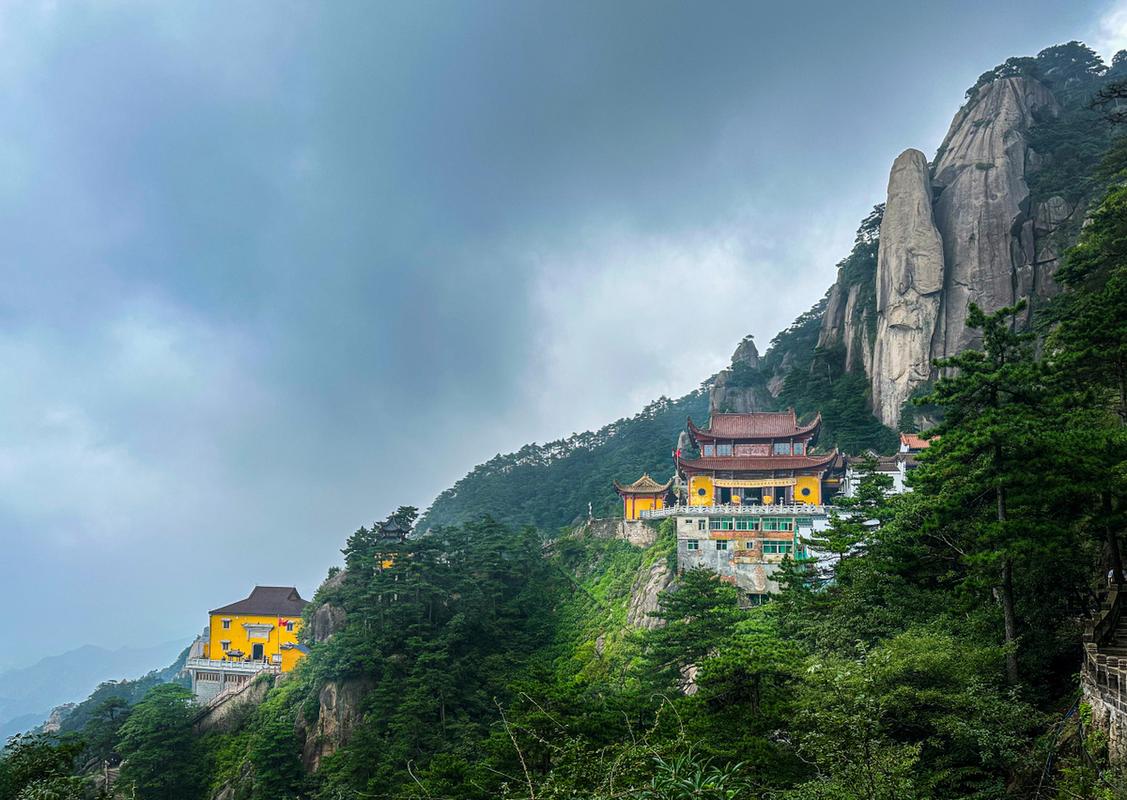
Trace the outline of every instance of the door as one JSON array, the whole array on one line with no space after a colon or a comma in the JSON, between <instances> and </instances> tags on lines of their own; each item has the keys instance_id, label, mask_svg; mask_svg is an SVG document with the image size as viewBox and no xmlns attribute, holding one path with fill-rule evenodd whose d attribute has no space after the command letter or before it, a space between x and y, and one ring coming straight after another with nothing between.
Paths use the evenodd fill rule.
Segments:
<instances>
[{"instance_id":1,"label":"door","mask_svg":"<svg viewBox=\"0 0 1127 800\"><path fill-rule=\"evenodd\" d=\"M262 644L254 644L252 648L252 660L262 660L264 657L264 648Z\"/></svg>"}]
</instances>

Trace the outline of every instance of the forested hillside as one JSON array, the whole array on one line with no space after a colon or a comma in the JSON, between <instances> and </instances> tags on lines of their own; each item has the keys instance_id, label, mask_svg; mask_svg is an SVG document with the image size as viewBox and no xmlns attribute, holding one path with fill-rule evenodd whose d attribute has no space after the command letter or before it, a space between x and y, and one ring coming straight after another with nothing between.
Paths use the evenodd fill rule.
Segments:
<instances>
[{"instance_id":1,"label":"forested hillside","mask_svg":"<svg viewBox=\"0 0 1127 800\"><path fill-rule=\"evenodd\" d=\"M311 654L229 728L200 733L185 690L166 684L69 735L14 740L0 761L0 800L94 798L103 766L124 759L112 793L141 800L256 800L260 798L512 800L895 800L1036 798L1106 800L1127 796L1127 770L1077 689L1084 631L1109 583L1125 584L1120 553L1127 514L1127 141L1110 137L1127 82L1083 80L1106 72L1090 61L1061 85L1078 93L1073 108L1055 119L1061 134L1095 102L1101 134L1076 147L1074 172L1062 143L1050 148L1065 183L1087 176L1073 196L1084 224L1060 229L1059 291L1042 307L1044 324L1030 328L1025 301L988 311L970 304L965 321L977 343L937 363L944 376L917 388L917 404L937 423L908 493L887 497L888 478L869 471L816 545L833 557L833 580L820 580L810 561L784 561L781 593L763 606L740 608L736 589L703 569L673 577L674 531L667 520L646 548L606 536L597 523L557 529L585 512L612 480L647 469L660 476L685 415L704 415L706 392L664 402L600 431L491 460L443 495L413 535L397 545L362 527L343 542L344 570L333 569L305 615ZM777 338L747 382L758 390L769 380L779 403L841 405L826 421L837 441L879 441L889 429L860 424L866 377L849 366L848 346L819 346L826 309L822 303ZM879 209L866 223L843 270L871 271ZM998 70L1044 68L1018 59L991 72L970 94L1009 78ZM410 522L417 512L405 506L388 517Z\"/></svg>"},{"instance_id":2,"label":"forested hillside","mask_svg":"<svg viewBox=\"0 0 1127 800\"><path fill-rule=\"evenodd\" d=\"M587 514L589 502L596 516L609 516L621 505L613 490L613 480L633 481L645 471L664 480L672 471L671 453L688 416L703 420L708 414L708 393L701 389L677 400L659 399L634 416L616 421L595 432L587 432L543 445L531 444L512 454L498 455L478 467L438 496L419 524L421 529L473 520L486 513L499 521L520 525L529 524L551 532Z\"/></svg>"}]
</instances>

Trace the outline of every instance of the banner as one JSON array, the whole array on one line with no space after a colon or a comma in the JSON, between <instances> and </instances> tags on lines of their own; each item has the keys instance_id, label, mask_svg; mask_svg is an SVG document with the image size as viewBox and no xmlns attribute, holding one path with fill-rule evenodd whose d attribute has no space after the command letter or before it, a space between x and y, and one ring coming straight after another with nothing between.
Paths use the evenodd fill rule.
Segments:
<instances>
[{"instance_id":1,"label":"banner","mask_svg":"<svg viewBox=\"0 0 1127 800\"><path fill-rule=\"evenodd\" d=\"M727 488L765 488L770 487L793 486L797 483L795 478L744 479L724 479L716 478L713 482L715 486Z\"/></svg>"}]
</instances>

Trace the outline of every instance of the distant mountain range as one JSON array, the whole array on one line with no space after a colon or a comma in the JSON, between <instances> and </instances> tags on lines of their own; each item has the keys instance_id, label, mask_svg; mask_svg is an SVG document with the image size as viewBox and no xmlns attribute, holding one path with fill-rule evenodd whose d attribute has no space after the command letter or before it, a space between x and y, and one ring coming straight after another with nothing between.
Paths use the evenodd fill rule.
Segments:
<instances>
[{"instance_id":1,"label":"distant mountain range","mask_svg":"<svg viewBox=\"0 0 1127 800\"><path fill-rule=\"evenodd\" d=\"M85 645L61 654L44 658L30 666L0 671L0 737L5 738L41 725L57 705L84 700L102 681L135 678L169 665L189 642L176 640L144 648L121 648L113 650L93 645Z\"/></svg>"}]
</instances>

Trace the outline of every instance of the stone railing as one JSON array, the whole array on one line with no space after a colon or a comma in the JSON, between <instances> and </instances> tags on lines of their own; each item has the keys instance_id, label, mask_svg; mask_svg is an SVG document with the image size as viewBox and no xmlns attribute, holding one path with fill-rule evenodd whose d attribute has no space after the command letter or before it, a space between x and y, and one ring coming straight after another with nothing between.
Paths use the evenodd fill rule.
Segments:
<instances>
[{"instance_id":1,"label":"stone railing","mask_svg":"<svg viewBox=\"0 0 1127 800\"><path fill-rule=\"evenodd\" d=\"M1111 707L1122 712L1127 712L1127 649L1121 654L1119 648L1113 647L1124 604L1124 587L1113 587L1108 593L1104 604L1086 629L1082 638L1084 653L1082 676L1086 691L1093 693Z\"/></svg>"},{"instance_id":2,"label":"stone railing","mask_svg":"<svg viewBox=\"0 0 1127 800\"><path fill-rule=\"evenodd\" d=\"M233 659L229 660L222 660L199 658L188 658L185 663L185 670L213 671L231 673L253 674L265 671L276 673L281 671L280 665L272 664L262 660L254 660L246 661Z\"/></svg>"},{"instance_id":3,"label":"stone railing","mask_svg":"<svg viewBox=\"0 0 1127 800\"><path fill-rule=\"evenodd\" d=\"M724 505L694 506L671 506L660 509L639 511L639 517L643 519L659 519L675 516L697 515L706 516L726 515L737 516L795 516L828 517L830 507L823 505L797 504L761 505L728 504Z\"/></svg>"}]
</instances>

